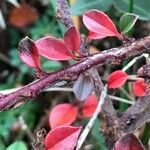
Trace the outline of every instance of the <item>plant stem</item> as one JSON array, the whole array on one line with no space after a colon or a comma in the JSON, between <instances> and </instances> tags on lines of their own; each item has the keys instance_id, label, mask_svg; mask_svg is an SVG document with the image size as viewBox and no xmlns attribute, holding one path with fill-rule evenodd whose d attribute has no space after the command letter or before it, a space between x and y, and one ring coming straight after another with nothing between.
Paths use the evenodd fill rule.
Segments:
<instances>
[{"instance_id":1,"label":"plant stem","mask_svg":"<svg viewBox=\"0 0 150 150\"><path fill-rule=\"evenodd\" d=\"M101 93L101 96L100 96L98 105L94 113L92 118L90 120L85 128L81 134L77 143L77 145L76 150L80 150L81 147L87 136L94 124L97 118L99 113L100 113L102 109L102 105L104 104L106 96L107 96L107 85L105 85L105 86Z\"/></svg>"},{"instance_id":2,"label":"plant stem","mask_svg":"<svg viewBox=\"0 0 150 150\"><path fill-rule=\"evenodd\" d=\"M133 59L127 64L125 64L127 65L123 67L122 71L126 71L127 70L134 65L137 61L143 57L145 58L148 63L149 61L149 54L145 54L145 53L141 55L137 57L136 57Z\"/></svg>"},{"instance_id":3,"label":"plant stem","mask_svg":"<svg viewBox=\"0 0 150 150\"><path fill-rule=\"evenodd\" d=\"M50 86L59 82L62 81L70 82L76 80L80 74L91 68L96 66L99 64L103 65L104 64L118 64L122 62L124 60L131 57L136 56L149 50L150 46L150 35L146 37L138 40L130 44L123 47L113 48L91 56L84 58L79 62L62 70L51 73L49 73L45 76L40 79L29 84L25 86L14 92L5 95L0 97L0 111L12 108L14 106L18 103L21 102L34 98L41 92Z\"/></svg>"},{"instance_id":4,"label":"plant stem","mask_svg":"<svg viewBox=\"0 0 150 150\"><path fill-rule=\"evenodd\" d=\"M128 5L128 12L131 13L133 12L133 4L134 4L133 0L128 0L129 4Z\"/></svg>"},{"instance_id":5,"label":"plant stem","mask_svg":"<svg viewBox=\"0 0 150 150\"><path fill-rule=\"evenodd\" d=\"M134 101L134 100L129 94L122 86L120 89L123 93L124 93L126 97L132 101Z\"/></svg>"},{"instance_id":6,"label":"plant stem","mask_svg":"<svg viewBox=\"0 0 150 150\"><path fill-rule=\"evenodd\" d=\"M135 103L135 102L122 98L111 95L108 95L109 98L117 101L122 102L129 104L131 104L131 105Z\"/></svg>"}]
</instances>

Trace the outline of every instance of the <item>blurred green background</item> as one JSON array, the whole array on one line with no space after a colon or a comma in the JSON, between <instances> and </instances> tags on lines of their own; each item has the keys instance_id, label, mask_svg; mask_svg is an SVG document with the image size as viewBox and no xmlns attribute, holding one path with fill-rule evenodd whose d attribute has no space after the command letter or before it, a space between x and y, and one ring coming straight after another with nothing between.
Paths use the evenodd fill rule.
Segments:
<instances>
[{"instance_id":1,"label":"blurred green background","mask_svg":"<svg viewBox=\"0 0 150 150\"><path fill-rule=\"evenodd\" d=\"M29 83L34 80L34 70L32 70L22 63L18 55L18 44L20 40L27 36L34 40L47 35L52 35L58 38L62 38L65 31L64 25L58 22L55 15L56 4L56 0L17 0L1 0L0 5L1 16L0 23L0 70L1 68L0 77L0 90L10 89L22 86ZM44 127L47 131L49 130L48 119L48 114L50 110L56 103L69 102L76 100L72 93L54 92L44 92L39 95L37 99L29 102L13 110L4 111L0 113L0 150L23 150L32 149L32 142L35 140L37 131ZM77 17L73 17L75 24L81 32L87 35L88 32L82 22L82 14L86 11L92 9L98 9L106 12L119 28L119 18L124 14L128 12L139 15L139 19L134 28L126 35L136 38L144 37L150 33L150 0L76 0L69 0L71 15ZM35 20L26 25L24 24L18 28L18 22L23 21L16 18L22 13L18 13L15 18L13 15L13 9L17 9L18 5L25 5L23 4L29 5L30 9L34 9L36 18ZM102 150L106 149L103 135L99 134L99 121L97 120L91 134L87 140L86 144L94 144L92 148L95 150ZM94 48L102 50L120 45L120 42L114 38L106 38L108 39L94 41L90 43ZM52 72L66 66L67 62L50 61L42 58L42 65L47 72ZM144 126L141 137L143 144L147 145L150 137L150 127L148 124ZM119 102L114 106L121 112L125 110L129 105ZM135 74L139 64L145 62L142 60L128 71L129 74ZM117 68L108 66L104 66L107 74ZM123 89L130 95L130 87L127 83ZM118 91L116 93L123 98L127 98L126 93ZM24 15L27 21L30 14L27 10L24 10L28 12ZM129 60L122 65L118 66L118 68L122 68ZM83 120L83 124L86 124L88 120Z\"/></svg>"}]
</instances>

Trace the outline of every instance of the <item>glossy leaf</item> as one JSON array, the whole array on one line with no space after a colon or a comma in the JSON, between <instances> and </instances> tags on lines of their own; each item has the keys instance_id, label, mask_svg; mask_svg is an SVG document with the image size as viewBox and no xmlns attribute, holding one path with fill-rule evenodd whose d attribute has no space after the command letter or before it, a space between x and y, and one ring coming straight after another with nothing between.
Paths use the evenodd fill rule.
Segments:
<instances>
[{"instance_id":1,"label":"glossy leaf","mask_svg":"<svg viewBox=\"0 0 150 150\"><path fill-rule=\"evenodd\" d=\"M40 59L38 51L36 46L34 42L34 40L33 42L30 38L26 37L24 39L20 41L18 46L19 50L19 55L22 61L30 67L36 68L40 69L41 67L40 63Z\"/></svg>"},{"instance_id":2,"label":"glossy leaf","mask_svg":"<svg viewBox=\"0 0 150 150\"><path fill-rule=\"evenodd\" d=\"M72 59L74 57L70 50L67 47L63 41L56 38L55 38L48 36L46 37L44 37L36 41L35 43L38 49L40 54L48 59L53 60L65 60Z\"/></svg>"},{"instance_id":3,"label":"glossy leaf","mask_svg":"<svg viewBox=\"0 0 150 150\"><path fill-rule=\"evenodd\" d=\"M72 15L75 15L80 16L78 15L83 15L84 12L92 9L98 9L103 11L107 11L112 3L114 1L112 0L92 0L94 1L90 0L76 0L74 4L72 5L70 10Z\"/></svg>"},{"instance_id":4,"label":"glossy leaf","mask_svg":"<svg viewBox=\"0 0 150 150\"><path fill-rule=\"evenodd\" d=\"M133 3L134 1L133 6L133 13L140 16L138 17L143 20L150 20L150 11L149 7L150 5L150 1L148 0L137 0L139 1L134 0ZM114 5L116 9L124 13L127 13L128 11L128 7L129 3L128 5L129 1L127 0L114 0Z\"/></svg>"},{"instance_id":5,"label":"glossy leaf","mask_svg":"<svg viewBox=\"0 0 150 150\"><path fill-rule=\"evenodd\" d=\"M128 134L122 137L115 143L114 150L144 150L144 149L140 141L134 134L130 133L128 133Z\"/></svg>"},{"instance_id":6,"label":"glossy leaf","mask_svg":"<svg viewBox=\"0 0 150 150\"><path fill-rule=\"evenodd\" d=\"M138 18L138 16L134 14L130 13L128 13L124 14L120 19L119 26L120 27L120 31L125 34L129 32L134 26Z\"/></svg>"},{"instance_id":7,"label":"glossy leaf","mask_svg":"<svg viewBox=\"0 0 150 150\"><path fill-rule=\"evenodd\" d=\"M89 31L89 33L88 38L91 39L102 39L106 37L105 35L98 34L94 32Z\"/></svg>"},{"instance_id":8,"label":"glossy leaf","mask_svg":"<svg viewBox=\"0 0 150 150\"><path fill-rule=\"evenodd\" d=\"M128 78L128 76L125 72L121 70L118 70L109 75L108 80L107 78L108 83L108 87L111 88L119 88L123 85L124 85Z\"/></svg>"},{"instance_id":9,"label":"glossy leaf","mask_svg":"<svg viewBox=\"0 0 150 150\"><path fill-rule=\"evenodd\" d=\"M76 119L78 113L78 109L77 107L70 104L65 103L63 104L56 105L55 108L54 106L50 113L49 118L49 122L50 126L52 129L57 127L60 126L67 125L71 125Z\"/></svg>"},{"instance_id":10,"label":"glossy leaf","mask_svg":"<svg viewBox=\"0 0 150 150\"><path fill-rule=\"evenodd\" d=\"M9 20L10 24L14 25L16 27L20 28L25 27L36 21L38 18L38 14L36 10L36 9L31 6L27 4L24 4L18 7L13 7L10 12Z\"/></svg>"},{"instance_id":11,"label":"glossy leaf","mask_svg":"<svg viewBox=\"0 0 150 150\"><path fill-rule=\"evenodd\" d=\"M76 28L74 27L76 26L74 26L70 27L65 33L64 38L65 43L68 48L68 49L72 50L77 51L79 50L80 42L80 36Z\"/></svg>"},{"instance_id":12,"label":"glossy leaf","mask_svg":"<svg viewBox=\"0 0 150 150\"><path fill-rule=\"evenodd\" d=\"M146 90L148 86L148 84L143 81L145 80L142 79L140 80L136 80L138 81L134 82L133 87L133 91L136 96L141 97L145 95Z\"/></svg>"},{"instance_id":13,"label":"glossy leaf","mask_svg":"<svg viewBox=\"0 0 150 150\"><path fill-rule=\"evenodd\" d=\"M82 101L89 97L92 93L93 91L93 85L89 77L82 74L81 74L78 79L73 86L73 90L75 95L77 99Z\"/></svg>"},{"instance_id":14,"label":"glossy leaf","mask_svg":"<svg viewBox=\"0 0 150 150\"><path fill-rule=\"evenodd\" d=\"M92 116L96 109L98 104L98 100L95 94L93 93L92 95L87 98L84 102L83 106L82 113L84 117L92 117Z\"/></svg>"},{"instance_id":15,"label":"glossy leaf","mask_svg":"<svg viewBox=\"0 0 150 150\"><path fill-rule=\"evenodd\" d=\"M70 150L74 150L74 148L75 148L78 137L81 131L81 127L65 126L60 126L62 127L58 127L50 131L47 135L45 139L44 143L46 150L58 150L62 149L63 150L63 149Z\"/></svg>"},{"instance_id":16,"label":"glossy leaf","mask_svg":"<svg viewBox=\"0 0 150 150\"><path fill-rule=\"evenodd\" d=\"M93 32L100 35L100 39L106 37L111 36L115 36L119 38L122 38L122 35L118 33L117 29L116 29L115 25L112 21L104 12L96 10L91 10L86 12L85 12L83 16L83 22L88 29L89 31L93 33ZM91 36L88 37L91 38ZM94 37L93 39L95 39Z\"/></svg>"},{"instance_id":17,"label":"glossy leaf","mask_svg":"<svg viewBox=\"0 0 150 150\"><path fill-rule=\"evenodd\" d=\"M26 144L22 141L17 141L8 146L6 150L27 150L27 148Z\"/></svg>"}]
</instances>

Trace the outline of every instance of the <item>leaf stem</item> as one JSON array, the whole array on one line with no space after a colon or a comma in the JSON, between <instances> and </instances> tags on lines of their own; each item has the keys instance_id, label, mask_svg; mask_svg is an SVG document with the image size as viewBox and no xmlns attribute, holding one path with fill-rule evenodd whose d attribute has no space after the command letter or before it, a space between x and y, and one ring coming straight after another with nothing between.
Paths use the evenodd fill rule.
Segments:
<instances>
[{"instance_id":1,"label":"leaf stem","mask_svg":"<svg viewBox=\"0 0 150 150\"><path fill-rule=\"evenodd\" d=\"M133 0L129 0L128 7L128 12L131 13L133 12L133 4L134 4Z\"/></svg>"}]
</instances>

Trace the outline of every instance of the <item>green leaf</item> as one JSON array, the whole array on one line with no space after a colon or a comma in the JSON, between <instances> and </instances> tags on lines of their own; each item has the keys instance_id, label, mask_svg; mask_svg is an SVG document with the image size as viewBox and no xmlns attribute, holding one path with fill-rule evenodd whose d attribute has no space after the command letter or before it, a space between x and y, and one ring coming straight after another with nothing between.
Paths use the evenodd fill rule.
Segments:
<instances>
[{"instance_id":1,"label":"green leaf","mask_svg":"<svg viewBox=\"0 0 150 150\"><path fill-rule=\"evenodd\" d=\"M100 131L100 121L98 118L95 122L91 132L92 132L92 137L93 137L95 141L95 143L94 147L95 145L94 149L97 150L95 149L100 150L107 150L105 143L105 141L104 137Z\"/></svg>"},{"instance_id":2,"label":"green leaf","mask_svg":"<svg viewBox=\"0 0 150 150\"><path fill-rule=\"evenodd\" d=\"M140 16L138 17L142 20L150 20L150 7L149 9L150 5L150 0L134 0L133 3L133 13ZM114 0L114 5L116 9L122 12L128 13L126 12L128 12L128 8L129 2L128 0Z\"/></svg>"},{"instance_id":3,"label":"green leaf","mask_svg":"<svg viewBox=\"0 0 150 150\"><path fill-rule=\"evenodd\" d=\"M8 147L7 148L6 150L28 150L26 144L22 141L17 141L15 142Z\"/></svg>"},{"instance_id":4,"label":"green leaf","mask_svg":"<svg viewBox=\"0 0 150 150\"><path fill-rule=\"evenodd\" d=\"M6 149L3 142L2 142L0 138L0 150L5 150Z\"/></svg>"},{"instance_id":5,"label":"green leaf","mask_svg":"<svg viewBox=\"0 0 150 150\"><path fill-rule=\"evenodd\" d=\"M107 11L112 3L112 0L76 0L76 2L73 6L72 5L70 10L72 15L81 15L86 11L92 9L96 9L104 11Z\"/></svg>"},{"instance_id":6,"label":"green leaf","mask_svg":"<svg viewBox=\"0 0 150 150\"><path fill-rule=\"evenodd\" d=\"M134 26L139 16L136 15L131 13L127 13L123 15L120 19L119 23L120 31L124 34L128 33Z\"/></svg>"},{"instance_id":7,"label":"green leaf","mask_svg":"<svg viewBox=\"0 0 150 150\"><path fill-rule=\"evenodd\" d=\"M150 123L147 123L145 128L144 131L142 138L142 142L144 145L148 144L150 137Z\"/></svg>"}]
</instances>

